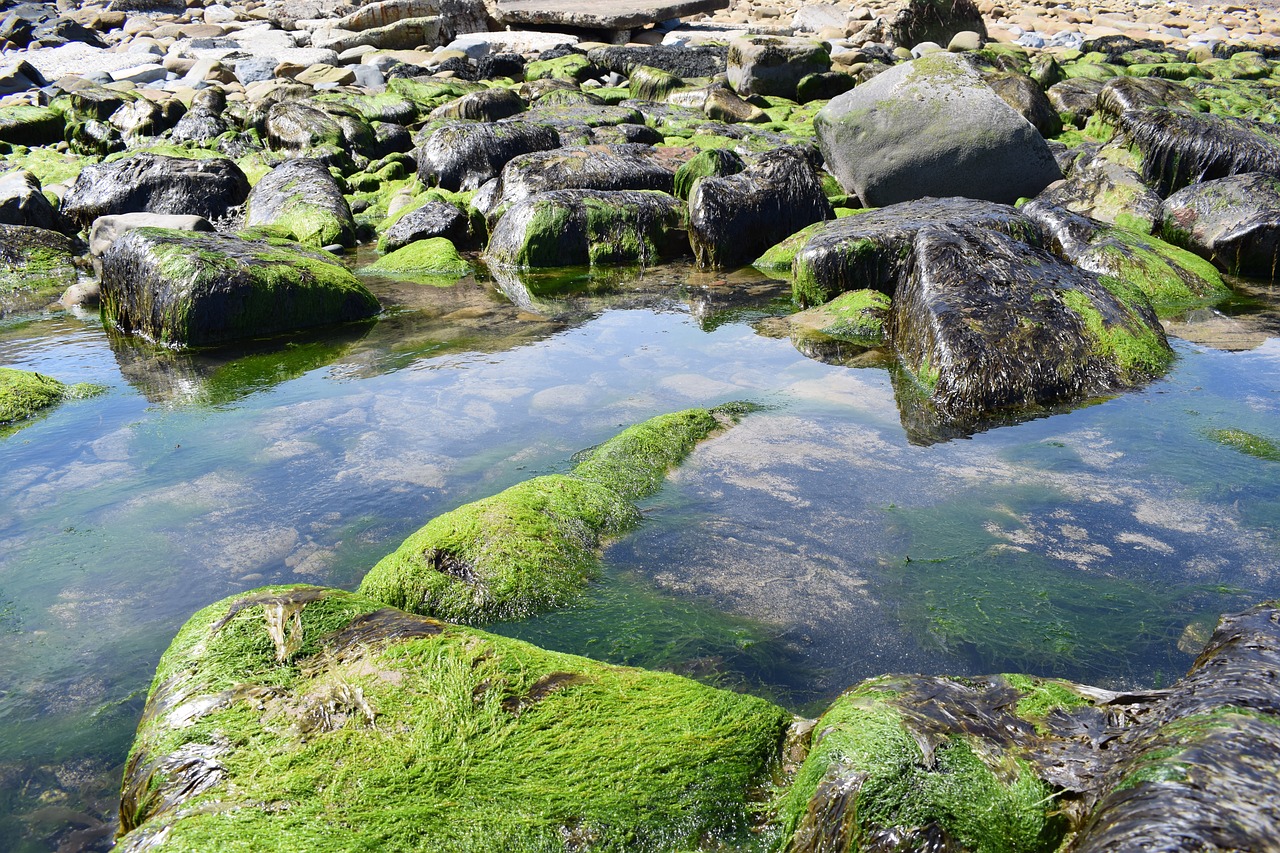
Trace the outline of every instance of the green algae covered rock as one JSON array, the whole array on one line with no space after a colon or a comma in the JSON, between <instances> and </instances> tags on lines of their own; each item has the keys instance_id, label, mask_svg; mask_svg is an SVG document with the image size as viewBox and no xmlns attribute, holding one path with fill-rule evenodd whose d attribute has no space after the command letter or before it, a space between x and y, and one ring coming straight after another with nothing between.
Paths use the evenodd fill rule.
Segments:
<instances>
[{"instance_id":1,"label":"green algae covered rock","mask_svg":"<svg viewBox=\"0 0 1280 853\"><path fill-rule=\"evenodd\" d=\"M746 164L738 154L729 149L709 149L700 152L680 166L675 173L674 182L674 193L677 198L687 201L694 184L701 177L725 177L739 173L746 169Z\"/></svg>"},{"instance_id":2,"label":"green algae covered rock","mask_svg":"<svg viewBox=\"0 0 1280 853\"><path fill-rule=\"evenodd\" d=\"M824 305L799 312L790 318L793 334L800 330L870 347L883 345L886 340L886 331L890 310L890 298L883 293L873 290L857 290L844 293Z\"/></svg>"},{"instance_id":3,"label":"green algae covered rock","mask_svg":"<svg viewBox=\"0 0 1280 853\"><path fill-rule=\"evenodd\" d=\"M118 850L468 850L483 851L689 850L711 839L730 844L747 836L748 796L773 761L791 715L762 700L704 686L679 676L608 665L394 610L359 594L295 585L239 594L205 608L187 621L161 660L125 771Z\"/></svg>"},{"instance_id":4,"label":"green algae covered rock","mask_svg":"<svg viewBox=\"0 0 1280 853\"><path fill-rule=\"evenodd\" d=\"M100 392L102 387L89 384L68 385L53 378L31 371L0 367L0 427L27 419L42 410L67 399L91 396Z\"/></svg>"},{"instance_id":5,"label":"green algae covered rock","mask_svg":"<svg viewBox=\"0 0 1280 853\"><path fill-rule=\"evenodd\" d=\"M548 475L523 482L496 495L463 506L431 520L371 570L360 586L361 593L399 608L464 623L518 618L568 604L597 572L600 542L638 525L641 516L633 502L656 492L668 470L678 464L695 446L745 410L739 405L712 410L696 409L660 416L628 429L584 454L570 475Z\"/></svg>"},{"instance_id":6,"label":"green algae covered rock","mask_svg":"<svg viewBox=\"0 0 1280 853\"><path fill-rule=\"evenodd\" d=\"M21 105L0 107L0 142L28 146L51 145L62 141L65 124L65 119L62 113L48 107Z\"/></svg>"},{"instance_id":7,"label":"green algae covered rock","mask_svg":"<svg viewBox=\"0 0 1280 853\"><path fill-rule=\"evenodd\" d=\"M355 246L355 223L349 206L337 182L324 165L314 159L290 159L279 164L257 182L246 201L244 224L247 229L258 229L273 236L283 237L316 248L337 244Z\"/></svg>"},{"instance_id":8,"label":"green algae covered rock","mask_svg":"<svg viewBox=\"0 0 1280 853\"><path fill-rule=\"evenodd\" d=\"M459 254L452 241L443 237L434 237L413 242L388 254L362 269L361 272L397 277L427 277L453 279L468 275L471 271L471 265Z\"/></svg>"},{"instance_id":9,"label":"green algae covered rock","mask_svg":"<svg viewBox=\"0 0 1280 853\"><path fill-rule=\"evenodd\" d=\"M102 256L102 307L104 319L127 333L135 333L169 346L199 346L369 318L381 309L375 297L330 254L306 250L294 243L243 240L214 233L198 233L155 228L129 230Z\"/></svg>"},{"instance_id":10,"label":"green algae covered rock","mask_svg":"<svg viewBox=\"0 0 1280 853\"><path fill-rule=\"evenodd\" d=\"M24 293L38 294L64 289L76 283L78 276L73 257L78 254L76 243L62 234L50 230L22 225L0 225L0 316L12 296Z\"/></svg>"}]
</instances>

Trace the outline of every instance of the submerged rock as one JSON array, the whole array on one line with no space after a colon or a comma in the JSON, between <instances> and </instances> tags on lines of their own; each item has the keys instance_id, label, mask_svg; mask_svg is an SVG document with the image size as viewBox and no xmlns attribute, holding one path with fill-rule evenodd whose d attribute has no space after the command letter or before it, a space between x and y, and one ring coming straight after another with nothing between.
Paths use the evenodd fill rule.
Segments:
<instances>
[{"instance_id":1,"label":"submerged rock","mask_svg":"<svg viewBox=\"0 0 1280 853\"><path fill-rule=\"evenodd\" d=\"M521 154L560 147L559 135L552 128L521 122L499 122L495 123L460 123L447 125L434 131L417 152L418 178L427 186L438 185L449 190L474 190L487 181L497 176L508 161Z\"/></svg>"},{"instance_id":2,"label":"submerged rock","mask_svg":"<svg viewBox=\"0 0 1280 853\"><path fill-rule=\"evenodd\" d=\"M471 272L471 265L460 255L452 242L444 237L433 237L412 242L379 259L362 270L364 272L400 278L440 278L452 281Z\"/></svg>"},{"instance_id":3,"label":"submerged rock","mask_svg":"<svg viewBox=\"0 0 1280 853\"><path fill-rule=\"evenodd\" d=\"M1280 129L1275 125L1238 118L1191 113L1165 108L1150 108L1126 112L1117 119L1118 127L1142 151L1144 176L1163 196L1192 184L1249 172L1261 172L1280 177Z\"/></svg>"},{"instance_id":4,"label":"submerged rock","mask_svg":"<svg viewBox=\"0 0 1280 853\"><path fill-rule=\"evenodd\" d=\"M1228 273L1274 280L1280 267L1280 176L1262 173L1248 173L1192 185L1176 192L1165 200L1161 213L1161 232L1168 240L1198 253Z\"/></svg>"},{"instance_id":5,"label":"submerged rock","mask_svg":"<svg viewBox=\"0 0 1280 853\"><path fill-rule=\"evenodd\" d=\"M762 246L769 246L815 222L834 218L834 213L823 191L822 184L804 151L796 148L780 148L763 154L743 171L726 177L711 176L695 181L689 195L689 235L695 258L700 266L718 268L738 266L751 260Z\"/></svg>"},{"instance_id":6,"label":"submerged rock","mask_svg":"<svg viewBox=\"0 0 1280 853\"><path fill-rule=\"evenodd\" d=\"M192 616L161 659L125 771L118 851L220 849L232 839L252 838L256 850L292 851L324 844L339 848L526 850L604 849L687 850L712 836L730 841L747 835L751 786L764 782L791 715L758 698L715 689L675 675L608 665L395 610L367 597L332 589L296 586L267 588L226 598Z\"/></svg>"},{"instance_id":7,"label":"submerged rock","mask_svg":"<svg viewBox=\"0 0 1280 853\"><path fill-rule=\"evenodd\" d=\"M1023 117L998 96L961 54L935 53L891 69L831 101L817 113L813 123L826 163L844 188L872 206L882 206L926 196L962 196L1011 204L1020 197L1031 197L1062 176L1045 140Z\"/></svg>"},{"instance_id":8,"label":"submerged rock","mask_svg":"<svg viewBox=\"0 0 1280 853\"><path fill-rule=\"evenodd\" d=\"M81 227L87 227L101 215L137 212L195 215L213 219L225 216L229 209L244 202L249 193L249 182L243 171L231 160L222 158L194 160L142 153L113 162L86 166L62 200L62 212Z\"/></svg>"},{"instance_id":9,"label":"submerged rock","mask_svg":"<svg viewBox=\"0 0 1280 853\"><path fill-rule=\"evenodd\" d=\"M117 240L102 258L102 307L104 320L127 333L135 333L167 346L202 346L240 338L255 337L372 317L381 309L375 297L330 254L308 251L292 243L247 241L221 235L148 228L132 230Z\"/></svg>"},{"instance_id":10,"label":"submerged rock","mask_svg":"<svg viewBox=\"0 0 1280 853\"><path fill-rule=\"evenodd\" d=\"M278 165L255 185L245 204L244 227L251 229L260 229L273 236L283 237L316 248L339 244L352 247L355 243L355 223L348 203L336 181L324 165L313 159L297 159L286 161Z\"/></svg>"},{"instance_id":11,"label":"submerged rock","mask_svg":"<svg viewBox=\"0 0 1280 853\"><path fill-rule=\"evenodd\" d=\"M993 230L932 226L920 229L913 240L911 269L896 291L890 337L907 370L915 377L928 407L951 425L977 422L1006 410L1073 401L1139 384L1163 373L1174 357L1148 299L1130 284L1069 266L1048 252Z\"/></svg>"},{"instance_id":12,"label":"submerged rock","mask_svg":"<svg viewBox=\"0 0 1280 853\"><path fill-rule=\"evenodd\" d=\"M491 263L511 267L551 267L609 263L651 264L680 254L685 249L685 208L674 197L657 191L620 191L560 190L535 195L510 207L494 228L485 255Z\"/></svg>"},{"instance_id":13,"label":"submerged rock","mask_svg":"<svg viewBox=\"0 0 1280 853\"><path fill-rule=\"evenodd\" d=\"M596 572L600 542L638 525L640 517L634 501L657 492L668 470L677 465L699 442L732 422L736 408L694 409L656 417L631 428L586 453L570 474L538 477L435 518L374 567L361 584L360 593L402 609L469 624L522 617L569 603Z\"/></svg>"},{"instance_id":14,"label":"submerged rock","mask_svg":"<svg viewBox=\"0 0 1280 853\"><path fill-rule=\"evenodd\" d=\"M60 233L42 228L0 224L0 298L23 292L38 293L55 289L64 289L76 283L78 273L73 260L83 246ZM0 301L0 316L4 313L3 304L7 299Z\"/></svg>"}]
</instances>

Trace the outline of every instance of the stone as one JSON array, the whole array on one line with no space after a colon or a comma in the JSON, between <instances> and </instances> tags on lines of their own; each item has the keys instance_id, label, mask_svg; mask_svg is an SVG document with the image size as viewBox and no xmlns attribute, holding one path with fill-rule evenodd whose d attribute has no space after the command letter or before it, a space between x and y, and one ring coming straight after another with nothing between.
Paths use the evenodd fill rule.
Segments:
<instances>
[{"instance_id":1,"label":"stone","mask_svg":"<svg viewBox=\"0 0 1280 853\"><path fill-rule=\"evenodd\" d=\"M500 174L499 204L516 203L540 193L558 189L623 190L655 190L670 194L674 185L674 172L652 159L652 147L645 145L593 145L565 147L519 155L507 162Z\"/></svg>"},{"instance_id":2,"label":"stone","mask_svg":"<svg viewBox=\"0 0 1280 853\"><path fill-rule=\"evenodd\" d=\"M25 60L9 61L0 67L0 96L25 92L48 85L47 81L38 69Z\"/></svg>"},{"instance_id":3,"label":"stone","mask_svg":"<svg viewBox=\"0 0 1280 853\"><path fill-rule=\"evenodd\" d=\"M576 3L569 0L496 0L496 19L503 25L537 25L547 27L564 27L612 31L626 30L675 18L682 18L726 8L730 0L599 0L594 0L589 4Z\"/></svg>"},{"instance_id":4,"label":"stone","mask_svg":"<svg viewBox=\"0 0 1280 853\"><path fill-rule=\"evenodd\" d=\"M1145 110L1133 110L1123 113L1117 120L1118 127L1142 153L1143 177L1164 196L1192 184L1249 172L1261 172L1280 177L1280 129L1276 125L1234 117L1190 113L1168 108L1153 107Z\"/></svg>"},{"instance_id":5,"label":"stone","mask_svg":"<svg viewBox=\"0 0 1280 853\"><path fill-rule=\"evenodd\" d=\"M594 47L586 54L594 65L625 76L640 66L657 69L680 78L709 77L725 72L728 48L724 46L705 46L678 48L660 45L652 46L627 45Z\"/></svg>"},{"instance_id":6,"label":"stone","mask_svg":"<svg viewBox=\"0 0 1280 853\"><path fill-rule=\"evenodd\" d=\"M517 155L559 147L559 135L551 128L520 122L504 123L464 123L450 124L435 130L418 151L418 177L426 185L457 191L473 190L498 175L507 162Z\"/></svg>"},{"instance_id":7,"label":"stone","mask_svg":"<svg viewBox=\"0 0 1280 853\"><path fill-rule=\"evenodd\" d=\"M365 45L387 50L412 50L425 46L430 47L440 43L442 19L438 16L416 18L405 18L382 26L351 32L335 29L327 35L315 34L312 42L315 47L335 51L344 51L357 46Z\"/></svg>"},{"instance_id":8,"label":"stone","mask_svg":"<svg viewBox=\"0 0 1280 853\"><path fill-rule=\"evenodd\" d=\"M1049 101L1042 88L1028 76L1014 72L1008 72L988 77L987 81L995 93L1027 120L1044 138L1051 138L1058 136L1062 131L1062 119Z\"/></svg>"},{"instance_id":9,"label":"stone","mask_svg":"<svg viewBox=\"0 0 1280 853\"><path fill-rule=\"evenodd\" d=\"M60 292L76 282L78 273L73 260L83 245L56 231L23 225L0 224L0 295L7 297L0 305L0 316L7 312L11 295L23 292L44 296L51 291Z\"/></svg>"},{"instance_id":10,"label":"stone","mask_svg":"<svg viewBox=\"0 0 1280 853\"><path fill-rule=\"evenodd\" d=\"M100 258L114 243L124 233L137 228L158 228L177 231L198 232L211 232L215 230L209 220L201 216L156 214L152 213L127 213L102 216L94 220L89 230L89 253L95 258Z\"/></svg>"},{"instance_id":11,"label":"stone","mask_svg":"<svg viewBox=\"0 0 1280 853\"><path fill-rule=\"evenodd\" d=\"M508 209L494 227L485 256L489 264L508 267L553 267L627 263L648 265L677 256L686 250L684 205L668 194L652 191L555 190L527 198Z\"/></svg>"},{"instance_id":12,"label":"stone","mask_svg":"<svg viewBox=\"0 0 1280 853\"><path fill-rule=\"evenodd\" d=\"M325 166L313 159L302 158L284 161L256 183L246 200L244 222L245 229L259 229L266 234L283 237L316 248L339 244L350 247L355 245L355 223L348 203L336 181Z\"/></svg>"},{"instance_id":13,"label":"stone","mask_svg":"<svg viewBox=\"0 0 1280 853\"><path fill-rule=\"evenodd\" d=\"M63 139L66 121L63 115L59 111L45 107L26 105L0 106L0 142L17 145L36 146L55 144Z\"/></svg>"},{"instance_id":14,"label":"stone","mask_svg":"<svg viewBox=\"0 0 1280 853\"><path fill-rule=\"evenodd\" d=\"M814 126L826 163L843 187L870 206L882 206L925 196L960 196L1009 203L1021 197L1032 197L1062 175L1043 137L993 91L962 55L941 52L897 66L829 102L814 118Z\"/></svg>"},{"instance_id":15,"label":"stone","mask_svg":"<svg viewBox=\"0 0 1280 853\"><path fill-rule=\"evenodd\" d=\"M186 113L173 128L170 138L175 143L189 142L199 144L208 143L230 130L230 126L211 110L202 108L194 108Z\"/></svg>"},{"instance_id":16,"label":"stone","mask_svg":"<svg viewBox=\"0 0 1280 853\"><path fill-rule=\"evenodd\" d=\"M1036 199L1091 218L1150 234L1160 220L1162 199L1149 188L1133 166L1141 167L1126 147L1109 145L1093 154L1082 153L1075 159L1065 180L1049 186Z\"/></svg>"},{"instance_id":17,"label":"stone","mask_svg":"<svg viewBox=\"0 0 1280 853\"><path fill-rule=\"evenodd\" d=\"M456 205L442 201L429 201L404 214L379 238L378 247L379 252L392 252L416 241L439 237L447 238L457 246L469 241L471 232L469 218L466 212Z\"/></svg>"},{"instance_id":18,"label":"stone","mask_svg":"<svg viewBox=\"0 0 1280 853\"><path fill-rule=\"evenodd\" d=\"M247 198L249 191L249 180L233 161L223 158L194 160L141 153L114 162L89 165L83 169L62 200L62 213L81 227L87 227L101 215L137 212L196 215L211 219L221 218Z\"/></svg>"},{"instance_id":19,"label":"stone","mask_svg":"<svg viewBox=\"0 0 1280 853\"><path fill-rule=\"evenodd\" d=\"M376 299L331 255L276 243L243 240L215 233L207 234L142 227L124 233L102 257L101 296L103 320L127 334L138 334L160 344L177 347L206 346L243 338L266 336L318 326L366 319L381 310Z\"/></svg>"},{"instance_id":20,"label":"stone","mask_svg":"<svg viewBox=\"0 0 1280 853\"><path fill-rule=\"evenodd\" d=\"M797 32L818 33L826 28L836 28L843 31L848 22L849 13L847 9L834 5L816 3L801 5L792 16L791 25Z\"/></svg>"},{"instance_id":21,"label":"stone","mask_svg":"<svg viewBox=\"0 0 1280 853\"><path fill-rule=\"evenodd\" d=\"M953 52L966 52L979 50L984 46L986 39L981 33L971 30L962 30L954 35L947 43L946 50Z\"/></svg>"},{"instance_id":22,"label":"stone","mask_svg":"<svg viewBox=\"0 0 1280 853\"><path fill-rule=\"evenodd\" d=\"M108 120L111 125L120 131L123 138L127 140L157 136L175 126L187 110L178 99L172 98L152 101L143 97L122 106L114 112Z\"/></svg>"},{"instance_id":23,"label":"stone","mask_svg":"<svg viewBox=\"0 0 1280 853\"><path fill-rule=\"evenodd\" d=\"M751 36L730 42L727 58L727 73L729 85L742 96L771 95L794 99L797 85L803 77L831 71L831 60L825 44L811 40L758 36Z\"/></svg>"},{"instance_id":24,"label":"stone","mask_svg":"<svg viewBox=\"0 0 1280 853\"><path fill-rule=\"evenodd\" d=\"M1161 209L1160 230L1167 240L1197 253L1228 273L1275 281L1280 263L1280 177L1267 173L1246 173L1225 178L1194 184L1174 193L1165 199Z\"/></svg>"},{"instance_id":25,"label":"stone","mask_svg":"<svg viewBox=\"0 0 1280 853\"><path fill-rule=\"evenodd\" d=\"M147 63L111 72L112 79L116 82L129 82L139 85L143 85L165 80L169 72L164 67L161 63Z\"/></svg>"},{"instance_id":26,"label":"stone","mask_svg":"<svg viewBox=\"0 0 1280 853\"><path fill-rule=\"evenodd\" d=\"M430 119L456 119L485 122L493 122L516 115L526 109L528 105L516 92L502 88L494 88L468 94L438 107L430 115Z\"/></svg>"},{"instance_id":27,"label":"stone","mask_svg":"<svg viewBox=\"0 0 1280 853\"><path fill-rule=\"evenodd\" d=\"M31 227L54 231L66 231L67 223L42 192L40 181L32 172L19 169L0 174L0 224Z\"/></svg>"},{"instance_id":28,"label":"stone","mask_svg":"<svg viewBox=\"0 0 1280 853\"><path fill-rule=\"evenodd\" d=\"M716 268L731 268L748 262L757 255L761 246L769 246L815 222L834 218L834 213L823 191L821 182L804 151L796 148L780 148L763 154L739 173L723 177L709 176L695 181L689 194L689 238L698 266Z\"/></svg>"},{"instance_id":29,"label":"stone","mask_svg":"<svg viewBox=\"0 0 1280 853\"><path fill-rule=\"evenodd\" d=\"M576 45L581 40L578 36L570 34L517 30L491 32L479 32L460 35L446 45L446 49L462 51L475 60L491 53L537 54L562 47Z\"/></svg>"}]
</instances>

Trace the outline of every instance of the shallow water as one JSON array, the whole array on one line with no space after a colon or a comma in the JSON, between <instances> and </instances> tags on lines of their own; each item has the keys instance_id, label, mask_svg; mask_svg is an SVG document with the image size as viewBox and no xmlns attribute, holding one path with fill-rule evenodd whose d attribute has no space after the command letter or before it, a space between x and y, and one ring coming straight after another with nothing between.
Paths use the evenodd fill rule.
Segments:
<instances>
[{"instance_id":1,"label":"shallow water","mask_svg":"<svg viewBox=\"0 0 1280 853\"><path fill-rule=\"evenodd\" d=\"M1175 340L1179 358L1169 376L1146 389L962 439L923 445L905 431L895 400L895 377L881 358L848 367L814 361L768 331L786 311L785 288L745 273L725 278L674 266L591 278L465 280L450 288L369 280L389 311L376 323L244 349L183 356L106 335L95 316L28 314L0 319L0 363L108 386L107 394L65 404L0 441L0 850L104 849L109 846L120 771L156 661L177 628L195 610L225 595L268 583L297 581L353 588L371 565L431 516L534 475L568 469L572 455L647 417L681 408L748 399L768 407L700 447L646 506L646 524L608 549L602 578L575 608L493 630L598 658L677 671L723 686L759 693L808 714L858 679L888 671L970 673L1019 670L1115 686L1170 682L1191 664L1198 630L1219 614L1280 593L1280 466L1213 442L1212 430L1237 428L1280 442L1280 344L1276 289L1251 287L1254 300L1193 316L1186 337L1252 348L1231 352Z\"/></svg>"}]
</instances>

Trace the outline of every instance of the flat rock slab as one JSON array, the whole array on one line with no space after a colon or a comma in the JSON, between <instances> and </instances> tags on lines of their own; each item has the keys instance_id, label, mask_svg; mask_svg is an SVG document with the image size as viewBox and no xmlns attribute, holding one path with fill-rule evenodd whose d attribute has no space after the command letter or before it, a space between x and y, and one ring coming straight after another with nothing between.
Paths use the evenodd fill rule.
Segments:
<instances>
[{"instance_id":1,"label":"flat rock slab","mask_svg":"<svg viewBox=\"0 0 1280 853\"><path fill-rule=\"evenodd\" d=\"M576 0L497 0L497 19L504 24L523 24L552 25L605 30L623 30L676 18L716 11L730 6L729 0L674 0L670 2L641 3L634 0L596 0L588 5Z\"/></svg>"}]
</instances>

